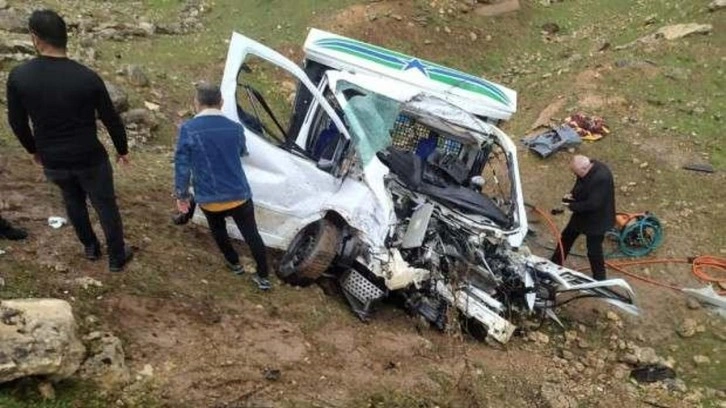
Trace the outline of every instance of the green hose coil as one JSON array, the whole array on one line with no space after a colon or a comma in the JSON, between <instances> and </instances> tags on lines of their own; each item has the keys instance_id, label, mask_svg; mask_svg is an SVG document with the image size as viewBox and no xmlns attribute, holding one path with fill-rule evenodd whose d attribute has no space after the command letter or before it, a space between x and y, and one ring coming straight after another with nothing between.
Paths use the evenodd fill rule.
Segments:
<instances>
[{"instance_id":1,"label":"green hose coil","mask_svg":"<svg viewBox=\"0 0 726 408\"><path fill-rule=\"evenodd\" d=\"M659 220L654 216L646 212L645 215L640 215L636 216L636 220L629 223L620 231L612 229L605 235L617 242L617 250L606 255L607 258L614 258L621 257L636 258L646 256L658 248L663 243L663 229Z\"/></svg>"}]
</instances>

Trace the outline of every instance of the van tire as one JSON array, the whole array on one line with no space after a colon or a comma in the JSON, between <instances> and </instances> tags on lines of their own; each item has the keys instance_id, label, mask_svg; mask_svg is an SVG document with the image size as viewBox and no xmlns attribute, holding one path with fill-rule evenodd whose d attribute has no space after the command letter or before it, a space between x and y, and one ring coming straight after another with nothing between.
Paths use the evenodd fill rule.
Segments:
<instances>
[{"instance_id":1,"label":"van tire","mask_svg":"<svg viewBox=\"0 0 726 408\"><path fill-rule=\"evenodd\" d=\"M330 267L335 257L341 235L339 229L330 221L323 219L304 227L295 237L281 261L281 269L287 267L288 271L284 274L278 269L278 276L287 283L304 286L310 284L322 276L325 271Z\"/></svg>"}]
</instances>

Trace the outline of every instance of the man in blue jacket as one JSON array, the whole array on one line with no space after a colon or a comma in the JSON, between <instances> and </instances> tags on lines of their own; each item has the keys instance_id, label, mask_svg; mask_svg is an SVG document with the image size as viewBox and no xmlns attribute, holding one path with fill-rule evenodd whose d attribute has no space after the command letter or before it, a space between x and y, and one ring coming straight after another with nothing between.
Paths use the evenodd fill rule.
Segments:
<instances>
[{"instance_id":1,"label":"man in blue jacket","mask_svg":"<svg viewBox=\"0 0 726 408\"><path fill-rule=\"evenodd\" d=\"M190 185L193 177L194 199L206 217L209 227L218 246L225 258L228 268L238 275L244 274L238 254L232 246L226 227L226 218L231 217L239 229L257 264L257 272L252 279L263 291L271 288L268 276L266 249L258 231L255 219L251 190L241 164L241 156L248 154L243 126L225 117L220 109L222 102L219 86L203 83L198 85L195 104L198 114L180 127L175 159L175 188L178 210L183 213L190 213Z\"/></svg>"}]
</instances>

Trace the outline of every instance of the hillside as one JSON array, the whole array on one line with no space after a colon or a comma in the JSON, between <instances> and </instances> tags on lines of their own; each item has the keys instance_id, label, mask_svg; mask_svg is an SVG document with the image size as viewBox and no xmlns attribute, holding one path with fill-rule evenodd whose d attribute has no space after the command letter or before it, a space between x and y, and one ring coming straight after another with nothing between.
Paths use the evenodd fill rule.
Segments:
<instances>
[{"instance_id":1,"label":"hillside","mask_svg":"<svg viewBox=\"0 0 726 408\"><path fill-rule=\"evenodd\" d=\"M73 28L71 55L92 67L126 96L131 111L124 115L134 144L130 168L115 168L117 193L128 236L139 254L124 274L109 275L105 264L81 260L73 228L49 229L46 218L64 213L60 195L14 138L5 119L0 123L0 212L29 231L31 239L20 244L0 240L0 298L53 297L71 301L82 333L109 332L121 339L131 381L123 387L105 387L83 379L55 384L55 400L45 399L37 391L39 380L24 380L0 386L0 407L491 407L726 407L726 325L722 318L673 291L626 277L637 292L641 317L619 315L602 303L586 300L570 303L560 311L566 330L549 321L505 345L478 342L459 333L445 334L424 326L391 304L380 308L369 324L360 323L340 296L328 296L320 286L300 288L279 284L267 295L225 270L209 232L200 226L172 226L172 155L178 124L191 116L193 83L201 79L220 80L231 32L236 31L267 44L298 63L308 28L319 28L417 56L502 83L518 92L518 112L503 128L518 145L525 198L543 209L555 208L572 183L567 151L542 160L518 143L537 124L558 123L575 111L603 117L612 132L600 141L582 144L576 151L608 163L614 171L619 212L652 212L663 221L667 237L656 258L684 258L707 254L726 257L726 145L723 134L726 106L726 9L708 10L709 0L519 0L519 9L499 14L510 0L491 5L471 0L270 0L26 1L0 0L0 81L4 86L9 69L33 53L26 34L20 33L27 10L43 6L59 9ZM642 386L629 378L628 358L645 361L649 352L670 361L679 380ZM635 274L682 287L703 287L686 265L666 264L632 269ZM708 32L675 39L642 39L671 24L709 24ZM542 221L532 214L532 227L543 234L538 244L552 245ZM714 174L683 170L684 164L711 164ZM270 76L266 85L285 93L285 84ZM548 257L549 250L531 243L533 251ZM585 267L586 259L572 258L572 266ZM77 279L87 277L97 282L85 287ZM554 219L563 228L565 215ZM584 239L575 249L584 253ZM695 333L682 334L692 324Z\"/></svg>"}]
</instances>

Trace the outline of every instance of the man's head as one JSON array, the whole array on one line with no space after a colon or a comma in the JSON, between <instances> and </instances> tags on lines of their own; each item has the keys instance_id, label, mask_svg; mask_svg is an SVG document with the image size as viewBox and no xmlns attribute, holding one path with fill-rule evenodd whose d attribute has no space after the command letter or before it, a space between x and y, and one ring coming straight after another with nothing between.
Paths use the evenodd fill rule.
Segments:
<instances>
[{"instance_id":1,"label":"man's head","mask_svg":"<svg viewBox=\"0 0 726 408\"><path fill-rule=\"evenodd\" d=\"M570 164L570 168L574 174L575 174L579 177L584 177L589 172L592 167L592 161L588 157L581 155L575 155L572 160Z\"/></svg>"},{"instance_id":2,"label":"man's head","mask_svg":"<svg viewBox=\"0 0 726 408\"><path fill-rule=\"evenodd\" d=\"M32 13L29 19L29 30L36 49L41 55L50 54L65 53L68 38L66 24L62 17L52 10L46 9L44 10L37 10Z\"/></svg>"},{"instance_id":3,"label":"man's head","mask_svg":"<svg viewBox=\"0 0 726 408\"><path fill-rule=\"evenodd\" d=\"M222 101L221 92L219 86L206 82L201 82L196 85L196 91L195 106L198 111L210 108L220 109L222 105Z\"/></svg>"}]
</instances>

